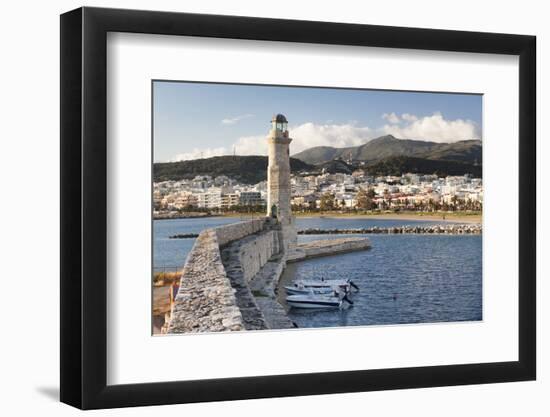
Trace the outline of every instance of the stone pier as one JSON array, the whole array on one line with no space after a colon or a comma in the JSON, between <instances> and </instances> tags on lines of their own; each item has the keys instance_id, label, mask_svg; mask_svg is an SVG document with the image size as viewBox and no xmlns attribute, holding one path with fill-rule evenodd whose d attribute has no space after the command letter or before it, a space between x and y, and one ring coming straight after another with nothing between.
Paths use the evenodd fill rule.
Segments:
<instances>
[{"instance_id":1,"label":"stone pier","mask_svg":"<svg viewBox=\"0 0 550 417\"><path fill-rule=\"evenodd\" d=\"M292 252L286 252L281 242L282 234L280 224L274 219L268 217L261 219L248 221L206 230L200 233L187 259L182 275L179 288L173 304L169 322L166 327L168 333L211 332L248 330L289 329L297 326L288 318L285 310L277 301L276 289L287 262L294 262L320 256L327 256L352 251L368 249L371 245L368 239L355 237L307 242L296 246Z\"/></svg>"},{"instance_id":2,"label":"stone pier","mask_svg":"<svg viewBox=\"0 0 550 417\"><path fill-rule=\"evenodd\" d=\"M285 264L284 252L281 240L280 226L276 220L268 217L205 230L200 233L186 261L177 295L174 301L166 333L208 332L269 329L275 322L271 313L264 317L264 309L270 313L274 310L264 298L275 298L274 290ZM261 276L271 283L260 290L257 286ZM285 321L280 316L276 321L279 326ZM293 324L289 321L285 325L290 326Z\"/></svg>"}]
</instances>

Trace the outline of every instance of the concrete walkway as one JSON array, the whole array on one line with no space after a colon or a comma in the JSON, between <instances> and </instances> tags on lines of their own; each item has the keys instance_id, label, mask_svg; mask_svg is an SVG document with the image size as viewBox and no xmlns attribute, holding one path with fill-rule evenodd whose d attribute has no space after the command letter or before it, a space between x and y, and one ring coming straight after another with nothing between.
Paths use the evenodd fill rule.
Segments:
<instances>
[{"instance_id":1,"label":"concrete walkway","mask_svg":"<svg viewBox=\"0 0 550 417\"><path fill-rule=\"evenodd\" d=\"M286 264L284 255L280 254L272 257L252 279L249 283L250 289L255 298L256 303L261 311L269 329L287 329L296 327L292 321L288 317L284 308L277 302L275 290Z\"/></svg>"},{"instance_id":2,"label":"concrete walkway","mask_svg":"<svg viewBox=\"0 0 550 417\"><path fill-rule=\"evenodd\" d=\"M370 240L366 238L356 237L348 237L350 238L328 239L319 240L298 244L295 250L288 255L287 262L295 262L317 257L334 255L344 253L369 249L371 246Z\"/></svg>"},{"instance_id":3,"label":"concrete walkway","mask_svg":"<svg viewBox=\"0 0 550 417\"><path fill-rule=\"evenodd\" d=\"M244 324L246 330L263 330L268 328L266 321L245 278L238 252L239 240L222 249L221 255L226 274L234 290L238 308L240 310Z\"/></svg>"}]
</instances>

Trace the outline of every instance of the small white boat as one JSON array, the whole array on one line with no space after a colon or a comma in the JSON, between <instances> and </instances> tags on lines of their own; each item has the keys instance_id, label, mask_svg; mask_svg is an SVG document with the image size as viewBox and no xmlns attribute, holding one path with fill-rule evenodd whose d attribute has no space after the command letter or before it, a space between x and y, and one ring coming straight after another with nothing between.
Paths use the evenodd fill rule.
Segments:
<instances>
[{"instance_id":1,"label":"small white boat","mask_svg":"<svg viewBox=\"0 0 550 417\"><path fill-rule=\"evenodd\" d=\"M342 308L344 301L353 306L353 301L349 298L347 293L341 293L335 292L331 294L305 294L287 295L286 301L288 305L295 308L323 309L330 308Z\"/></svg>"},{"instance_id":2,"label":"small white boat","mask_svg":"<svg viewBox=\"0 0 550 417\"><path fill-rule=\"evenodd\" d=\"M338 287L333 288L331 287L319 287L313 288L315 287L291 286L285 286L284 289L288 295L306 295L310 294L315 295L315 294L322 295L332 295L342 290Z\"/></svg>"},{"instance_id":3,"label":"small white boat","mask_svg":"<svg viewBox=\"0 0 550 417\"><path fill-rule=\"evenodd\" d=\"M346 292L350 292L352 288L359 290L358 286L352 281L348 279L344 279L328 280L320 279L322 280L299 280L293 283L295 288L312 288L317 289L322 288L326 288L330 289L339 288Z\"/></svg>"},{"instance_id":4,"label":"small white boat","mask_svg":"<svg viewBox=\"0 0 550 417\"><path fill-rule=\"evenodd\" d=\"M339 308L342 306L343 300L337 297L332 296L320 295L290 295L285 299L288 305L294 308L321 309L334 308Z\"/></svg>"}]
</instances>

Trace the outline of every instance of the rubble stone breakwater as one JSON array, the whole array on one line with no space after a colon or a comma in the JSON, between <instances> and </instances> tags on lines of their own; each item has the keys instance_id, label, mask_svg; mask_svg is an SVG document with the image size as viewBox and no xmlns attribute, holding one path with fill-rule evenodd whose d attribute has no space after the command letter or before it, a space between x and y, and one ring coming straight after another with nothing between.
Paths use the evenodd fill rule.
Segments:
<instances>
[{"instance_id":1,"label":"rubble stone breakwater","mask_svg":"<svg viewBox=\"0 0 550 417\"><path fill-rule=\"evenodd\" d=\"M380 227L341 229L329 229L311 228L297 231L297 234L302 235L342 234L448 234L452 235L459 234L482 234L482 226L479 224L438 224L440 225L420 226L414 226L412 225L396 227ZM198 234L189 233L187 234L178 234L168 237L171 239L176 239L197 238Z\"/></svg>"},{"instance_id":2,"label":"rubble stone breakwater","mask_svg":"<svg viewBox=\"0 0 550 417\"><path fill-rule=\"evenodd\" d=\"M482 226L479 224L445 224L443 225L415 226L410 225L397 227L376 227L364 228L342 229L326 229L312 228L298 231L298 234L307 235L338 234L433 234L438 235L445 234L449 235L472 234L478 235L482 233Z\"/></svg>"}]
</instances>

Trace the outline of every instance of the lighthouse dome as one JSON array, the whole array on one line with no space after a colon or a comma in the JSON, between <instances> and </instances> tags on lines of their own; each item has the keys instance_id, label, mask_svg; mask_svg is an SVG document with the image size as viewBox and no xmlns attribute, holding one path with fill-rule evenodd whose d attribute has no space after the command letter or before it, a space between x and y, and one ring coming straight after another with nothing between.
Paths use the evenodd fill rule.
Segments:
<instances>
[{"instance_id":1,"label":"lighthouse dome","mask_svg":"<svg viewBox=\"0 0 550 417\"><path fill-rule=\"evenodd\" d=\"M286 117L282 114L274 114L272 118L272 122L279 123L288 123Z\"/></svg>"}]
</instances>

